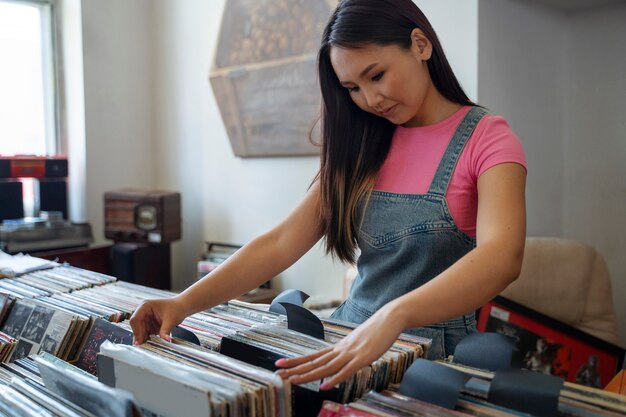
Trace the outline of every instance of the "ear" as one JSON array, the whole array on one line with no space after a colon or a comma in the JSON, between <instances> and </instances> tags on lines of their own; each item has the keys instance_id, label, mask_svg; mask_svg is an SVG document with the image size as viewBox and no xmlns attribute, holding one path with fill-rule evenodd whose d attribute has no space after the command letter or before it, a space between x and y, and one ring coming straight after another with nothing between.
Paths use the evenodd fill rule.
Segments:
<instances>
[{"instance_id":1,"label":"ear","mask_svg":"<svg viewBox=\"0 0 626 417\"><path fill-rule=\"evenodd\" d=\"M427 38L421 29L416 28L411 31L411 38L412 44L411 49L417 59L421 61L427 61L431 58L432 54L432 45L431 41Z\"/></svg>"}]
</instances>

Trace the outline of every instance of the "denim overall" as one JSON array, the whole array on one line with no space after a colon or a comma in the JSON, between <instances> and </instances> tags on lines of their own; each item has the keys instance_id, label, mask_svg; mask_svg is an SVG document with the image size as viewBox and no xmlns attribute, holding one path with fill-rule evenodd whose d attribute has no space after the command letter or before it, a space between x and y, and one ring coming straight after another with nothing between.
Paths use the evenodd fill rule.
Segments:
<instances>
[{"instance_id":1,"label":"denim overall","mask_svg":"<svg viewBox=\"0 0 626 417\"><path fill-rule=\"evenodd\" d=\"M368 202L360 203L358 215L362 222L357 239L361 254L357 262L358 274L351 288L348 299L333 313L332 318L361 324L388 302L421 286L445 270L475 247L476 241L458 229L449 211L445 196L448 185L459 156L477 124L486 113L482 108L472 107L456 130L442 158L427 194L400 194L374 190ZM427 355L427 359L438 359L453 354L457 343L470 332L475 331L476 321L472 313L426 327L409 329L405 332L432 339L432 345ZM419 309L437 309L437 305L423 305ZM415 314L421 314L416 308Z\"/></svg>"}]
</instances>

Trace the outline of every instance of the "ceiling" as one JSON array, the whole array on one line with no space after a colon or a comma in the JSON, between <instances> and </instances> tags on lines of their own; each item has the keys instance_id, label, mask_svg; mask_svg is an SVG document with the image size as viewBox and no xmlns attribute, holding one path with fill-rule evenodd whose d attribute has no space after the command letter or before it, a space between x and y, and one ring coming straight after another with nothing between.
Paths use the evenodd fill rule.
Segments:
<instances>
[{"instance_id":1,"label":"ceiling","mask_svg":"<svg viewBox=\"0 0 626 417\"><path fill-rule=\"evenodd\" d=\"M533 1L544 4L564 10L569 11L574 11L587 8L591 8L600 6L616 4L622 3L626 4L626 0L533 0Z\"/></svg>"}]
</instances>

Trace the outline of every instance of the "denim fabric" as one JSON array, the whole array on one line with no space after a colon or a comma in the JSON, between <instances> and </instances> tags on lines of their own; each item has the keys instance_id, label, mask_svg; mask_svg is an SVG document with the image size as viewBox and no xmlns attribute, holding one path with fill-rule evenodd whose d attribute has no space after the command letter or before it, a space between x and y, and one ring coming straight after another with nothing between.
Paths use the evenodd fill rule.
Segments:
<instances>
[{"instance_id":1,"label":"denim fabric","mask_svg":"<svg viewBox=\"0 0 626 417\"><path fill-rule=\"evenodd\" d=\"M357 238L361 254L357 262L358 273L347 300L334 312L332 318L361 324L386 303L419 287L438 275L475 247L476 241L458 229L448 209L445 194L459 156L477 124L486 113L482 108L474 107L467 114L456 130L442 158L427 194L401 194L374 190L368 200L363 200L359 207L361 226ZM427 327L406 330L407 332L433 339L433 344L428 354L429 359L441 358L452 354L458 341L475 329L474 312L467 315ZM422 308L436 308L436 306L422 306Z\"/></svg>"}]
</instances>

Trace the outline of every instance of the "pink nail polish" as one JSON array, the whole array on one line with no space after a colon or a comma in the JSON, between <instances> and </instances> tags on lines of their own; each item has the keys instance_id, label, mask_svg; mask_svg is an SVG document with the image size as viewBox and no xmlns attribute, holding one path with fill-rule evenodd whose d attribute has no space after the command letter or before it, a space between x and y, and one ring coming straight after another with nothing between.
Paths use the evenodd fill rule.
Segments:
<instances>
[{"instance_id":1,"label":"pink nail polish","mask_svg":"<svg viewBox=\"0 0 626 417\"><path fill-rule=\"evenodd\" d=\"M276 367L277 366L280 366L284 364L285 363L285 359L283 358L279 359L275 362Z\"/></svg>"},{"instance_id":2,"label":"pink nail polish","mask_svg":"<svg viewBox=\"0 0 626 417\"><path fill-rule=\"evenodd\" d=\"M320 385L320 390L328 390L332 388L332 386L328 383L325 382Z\"/></svg>"}]
</instances>

